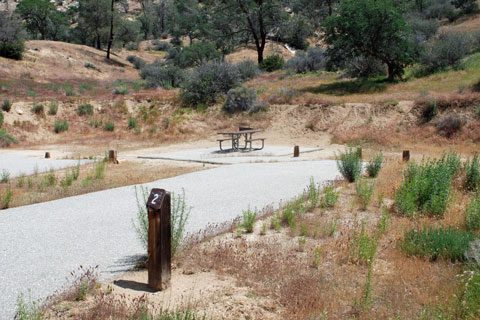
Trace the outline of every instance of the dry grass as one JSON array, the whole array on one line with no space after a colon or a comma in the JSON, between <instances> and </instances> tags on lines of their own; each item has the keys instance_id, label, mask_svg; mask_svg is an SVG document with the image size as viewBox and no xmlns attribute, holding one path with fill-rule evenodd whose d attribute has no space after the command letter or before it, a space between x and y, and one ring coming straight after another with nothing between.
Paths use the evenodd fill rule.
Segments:
<instances>
[{"instance_id":1,"label":"dry grass","mask_svg":"<svg viewBox=\"0 0 480 320\"><path fill-rule=\"evenodd\" d=\"M193 166L152 165L147 163L133 162L124 162L118 165L110 164L106 164L105 175L104 179L96 179L92 178L95 173L95 164L84 165L80 167L80 174L77 181L73 181L72 185L65 188L61 186L61 180L63 180L67 174L71 174L71 169L63 169L55 172L56 181L53 186L42 185L42 180L46 179L49 173L27 176L20 178L11 179L10 184L13 195L10 207L17 207L37 203L104 190L130 185L146 183L160 179L168 178L204 169L201 165ZM0 194L4 194L7 189L7 184L0 184Z\"/></svg>"}]
</instances>

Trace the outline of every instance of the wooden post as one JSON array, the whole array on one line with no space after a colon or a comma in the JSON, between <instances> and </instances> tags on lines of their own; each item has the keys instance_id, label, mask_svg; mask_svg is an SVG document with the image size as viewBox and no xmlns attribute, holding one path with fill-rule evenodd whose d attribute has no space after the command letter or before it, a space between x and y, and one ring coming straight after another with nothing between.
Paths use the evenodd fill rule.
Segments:
<instances>
[{"instance_id":1,"label":"wooden post","mask_svg":"<svg viewBox=\"0 0 480 320\"><path fill-rule=\"evenodd\" d=\"M48 159L50 158L50 152L45 152L45 158Z\"/></svg>"},{"instance_id":2,"label":"wooden post","mask_svg":"<svg viewBox=\"0 0 480 320\"><path fill-rule=\"evenodd\" d=\"M300 153L300 151L299 146L294 146L294 153L293 157L299 157Z\"/></svg>"},{"instance_id":3,"label":"wooden post","mask_svg":"<svg viewBox=\"0 0 480 320\"><path fill-rule=\"evenodd\" d=\"M148 235L148 286L155 290L165 290L169 285L171 274L171 197L169 193L162 189L152 189L151 193L147 202L147 206L149 222Z\"/></svg>"},{"instance_id":4,"label":"wooden post","mask_svg":"<svg viewBox=\"0 0 480 320\"><path fill-rule=\"evenodd\" d=\"M357 148L357 153L359 158L362 158L362 148L360 147Z\"/></svg>"},{"instance_id":5,"label":"wooden post","mask_svg":"<svg viewBox=\"0 0 480 320\"><path fill-rule=\"evenodd\" d=\"M402 159L403 157L403 161L408 162L410 159L410 151L408 150L404 150L403 152Z\"/></svg>"},{"instance_id":6,"label":"wooden post","mask_svg":"<svg viewBox=\"0 0 480 320\"><path fill-rule=\"evenodd\" d=\"M109 150L109 157L108 155L109 162L116 164L120 163L119 162L117 159L116 152L115 150Z\"/></svg>"}]
</instances>

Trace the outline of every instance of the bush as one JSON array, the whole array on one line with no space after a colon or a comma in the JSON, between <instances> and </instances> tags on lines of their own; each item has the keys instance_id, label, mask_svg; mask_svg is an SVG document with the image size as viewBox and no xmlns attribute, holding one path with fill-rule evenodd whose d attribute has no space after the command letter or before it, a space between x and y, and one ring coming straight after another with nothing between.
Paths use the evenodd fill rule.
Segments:
<instances>
[{"instance_id":1,"label":"bush","mask_svg":"<svg viewBox=\"0 0 480 320\"><path fill-rule=\"evenodd\" d=\"M259 68L268 72L272 72L274 71L283 69L285 62L282 56L278 55L271 55L273 56L269 56L262 61L259 66Z\"/></svg>"},{"instance_id":2,"label":"bush","mask_svg":"<svg viewBox=\"0 0 480 320\"><path fill-rule=\"evenodd\" d=\"M379 172L380 172L383 162L383 155L380 151L380 153L376 154L371 161L367 164L366 169L368 176L373 178L377 177Z\"/></svg>"},{"instance_id":3,"label":"bush","mask_svg":"<svg viewBox=\"0 0 480 320\"><path fill-rule=\"evenodd\" d=\"M126 49L130 51L140 50L139 49L139 43L137 42L128 42L125 46Z\"/></svg>"},{"instance_id":4,"label":"bush","mask_svg":"<svg viewBox=\"0 0 480 320\"><path fill-rule=\"evenodd\" d=\"M146 80L148 86L154 88L158 86L165 88L175 88L179 87L185 81L186 73L185 71L175 66L165 65L159 61L155 61L154 63L145 65L141 70L140 75L142 78Z\"/></svg>"},{"instance_id":5,"label":"bush","mask_svg":"<svg viewBox=\"0 0 480 320\"><path fill-rule=\"evenodd\" d=\"M475 153L473 158L470 163L470 159L467 159L464 166L466 175L465 178L464 183L465 190L477 192L480 191L480 163L479 154Z\"/></svg>"},{"instance_id":6,"label":"bush","mask_svg":"<svg viewBox=\"0 0 480 320\"><path fill-rule=\"evenodd\" d=\"M307 52L302 51L298 51L295 56L287 61L284 67L297 73L304 73L308 72L317 71L325 68L326 61L324 55L325 50L320 47L312 47L314 48L309 48Z\"/></svg>"},{"instance_id":7,"label":"bush","mask_svg":"<svg viewBox=\"0 0 480 320\"><path fill-rule=\"evenodd\" d=\"M243 222L242 227L246 229L244 230L248 233L252 233L253 232L253 228L256 220L257 215L256 211L252 211L249 207L249 209L245 211L244 209L243 214Z\"/></svg>"},{"instance_id":8,"label":"bush","mask_svg":"<svg viewBox=\"0 0 480 320\"><path fill-rule=\"evenodd\" d=\"M363 264L368 264L372 263L375 257L376 252L377 248L377 241L374 236L370 236L365 229L365 227L362 223L362 227L360 232L355 232L352 238L351 242L351 250L350 254L354 261Z\"/></svg>"},{"instance_id":9,"label":"bush","mask_svg":"<svg viewBox=\"0 0 480 320\"><path fill-rule=\"evenodd\" d=\"M12 104L8 98L4 98L6 99L3 99L2 110L6 112L10 112Z\"/></svg>"},{"instance_id":10,"label":"bush","mask_svg":"<svg viewBox=\"0 0 480 320\"><path fill-rule=\"evenodd\" d=\"M428 43L420 58L421 63L424 67L426 72L434 72L446 69L446 68L451 67L457 68L460 67L461 60L471 51L471 40L465 33L459 32L443 32L439 36Z\"/></svg>"},{"instance_id":11,"label":"bush","mask_svg":"<svg viewBox=\"0 0 480 320\"><path fill-rule=\"evenodd\" d=\"M349 182L355 182L360 175L362 171L362 162L360 157L358 151L353 149L354 148L350 148L344 152L340 152L340 156L335 155L337 167L344 178Z\"/></svg>"},{"instance_id":12,"label":"bush","mask_svg":"<svg viewBox=\"0 0 480 320\"><path fill-rule=\"evenodd\" d=\"M159 51L167 51L171 49L172 47L169 43L165 41L153 40L152 43L153 46L151 48L152 50Z\"/></svg>"},{"instance_id":13,"label":"bush","mask_svg":"<svg viewBox=\"0 0 480 320\"><path fill-rule=\"evenodd\" d=\"M12 144L17 143L17 139L12 136L6 131L4 129L0 129L0 147L7 147L11 145Z\"/></svg>"},{"instance_id":14,"label":"bush","mask_svg":"<svg viewBox=\"0 0 480 320\"><path fill-rule=\"evenodd\" d=\"M469 248L469 243L473 241L475 237L471 232L461 231L452 228L446 229L441 229L425 228L421 231L412 230L405 233L404 239L400 241L400 247L409 255L415 255L427 258L433 261L442 258L453 262L466 260L464 254Z\"/></svg>"},{"instance_id":15,"label":"bush","mask_svg":"<svg viewBox=\"0 0 480 320\"><path fill-rule=\"evenodd\" d=\"M56 115L58 110L58 103L54 102L51 102L49 105L48 114L51 115Z\"/></svg>"},{"instance_id":16,"label":"bush","mask_svg":"<svg viewBox=\"0 0 480 320\"><path fill-rule=\"evenodd\" d=\"M83 104L78 106L78 115L80 116L89 115L93 115L94 111L93 106L90 104Z\"/></svg>"},{"instance_id":17,"label":"bush","mask_svg":"<svg viewBox=\"0 0 480 320\"><path fill-rule=\"evenodd\" d=\"M94 64L90 62L85 62L84 65L84 67L89 69L93 69L100 72L101 70Z\"/></svg>"},{"instance_id":18,"label":"bush","mask_svg":"<svg viewBox=\"0 0 480 320\"><path fill-rule=\"evenodd\" d=\"M339 196L339 192L335 191L335 187L332 185L326 185L323 190L323 194L320 202L320 206L323 208L331 208L335 207L335 206L338 201Z\"/></svg>"},{"instance_id":19,"label":"bush","mask_svg":"<svg viewBox=\"0 0 480 320\"><path fill-rule=\"evenodd\" d=\"M437 101L435 100L430 100L427 106L426 105L422 111L422 120L424 123L428 123L429 122L438 114Z\"/></svg>"},{"instance_id":20,"label":"bush","mask_svg":"<svg viewBox=\"0 0 480 320\"><path fill-rule=\"evenodd\" d=\"M186 47L175 47L168 51L166 58L167 62L176 66L183 69L188 68L194 67L198 67L205 63L210 61L219 59L221 57L221 53L217 50L214 44L207 42L197 41Z\"/></svg>"},{"instance_id":21,"label":"bush","mask_svg":"<svg viewBox=\"0 0 480 320\"><path fill-rule=\"evenodd\" d=\"M470 203L467 208L465 212L465 226L466 224L468 230L479 230L480 228L480 194L475 197L471 199Z\"/></svg>"},{"instance_id":22,"label":"bush","mask_svg":"<svg viewBox=\"0 0 480 320\"><path fill-rule=\"evenodd\" d=\"M0 56L6 58L18 60L21 60L25 49L23 37L23 28L21 19L16 15L12 14L7 11L0 11Z\"/></svg>"},{"instance_id":23,"label":"bush","mask_svg":"<svg viewBox=\"0 0 480 320\"><path fill-rule=\"evenodd\" d=\"M443 117L441 120L437 121L436 126L438 132L448 138L451 138L452 135L456 133L462 129L464 125L464 121L459 118L458 116L454 115L450 115Z\"/></svg>"},{"instance_id":24,"label":"bush","mask_svg":"<svg viewBox=\"0 0 480 320\"><path fill-rule=\"evenodd\" d=\"M128 123L128 129L135 129L137 126L137 122L135 118L131 117L130 116Z\"/></svg>"},{"instance_id":25,"label":"bush","mask_svg":"<svg viewBox=\"0 0 480 320\"><path fill-rule=\"evenodd\" d=\"M235 65L239 72L241 79L242 82L246 81L255 77L259 75L260 71L258 67L253 61L249 60L245 60L241 62L236 64Z\"/></svg>"},{"instance_id":26,"label":"bush","mask_svg":"<svg viewBox=\"0 0 480 320\"><path fill-rule=\"evenodd\" d=\"M44 106L41 104L34 104L32 108L32 110L35 114L40 115L42 115L44 112Z\"/></svg>"},{"instance_id":27,"label":"bush","mask_svg":"<svg viewBox=\"0 0 480 320\"><path fill-rule=\"evenodd\" d=\"M197 68L185 82L182 87L181 96L183 100L183 104L187 106L197 107L199 105L208 105L215 102L219 94L225 94L231 89L238 86L240 83L241 78L238 69L233 65L226 62L209 62Z\"/></svg>"},{"instance_id":28,"label":"bush","mask_svg":"<svg viewBox=\"0 0 480 320\"><path fill-rule=\"evenodd\" d=\"M442 19L446 18L453 19L455 15L454 9L455 9L450 0L442 0L440 1L433 1L427 2L423 12L424 17L428 19Z\"/></svg>"},{"instance_id":29,"label":"bush","mask_svg":"<svg viewBox=\"0 0 480 320\"><path fill-rule=\"evenodd\" d=\"M109 121L107 121L104 126L104 130L108 131L113 132L115 128L115 124L113 122Z\"/></svg>"},{"instance_id":30,"label":"bush","mask_svg":"<svg viewBox=\"0 0 480 320\"><path fill-rule=\"evenodd\" d=\"M375 187L375 183L376 182L367 180L367 179L360 178L355 181L355 186L356 192L358 196L360 204L360 208L363 210L366 210L371 201Z\"/></svg>"},{"instance_id":31,"label":"bush","mask_svg":"<svg viewBox=\"0 0 480 320\"><path fill-rule=\"evenodd\" d=\"M60 121L56 120L54 126L54 132L56 133L60 133L68 130L69 126L68 121L66 120Z\"/></svg>"},{"instance_id":32,"label":"bush","mask_svg":"<svg viewBox=\"0 0 480 320\"><path fill-rule=\"evenodd\" d=\"M181 46L182 44L181 38L180 40L178 37L175 37L170 40L170 44L172 44L174 46Z\"/></svg>"},{"instance_id":33,"label":"bush","mask_svg":"<svg viewBox=\"0 0 480 320\"><path fill-rule=\"evenodd\" d=\"M440 160L431 160L424 162L420 165L411 162L406 170L402 184L397 191L395 197L395 208L397 212L409 216L413 216L417 211L424 214L429 214L435 216L443 216L446 211L450 199L451 183L452 179L462 166L458 155L454 152L447 155L445 152Z\"/></svg>"},{"instance_id":34,"label":"bush","mask_svg":"<svg viewBox=\"0 0 480 320\"><path fill-rule=\"evenodd\" d=\"M130 55L125 59L131 63L133 64L134 68L139 70L143 68L146 64L146 61L139 57L134 55Z\"/></svg>"},{"instance_id":35,"label":"bush","mask_svg":"<svg viewBox=\"0 0 480 320\"><path fill-rule=\"evenodd\" d=\"M125 95L129 93L129 91L126 85L124 84L120 84L112 90L112 94L116 94Z\"/></svg>"},{"instance_id":36,"label":"bush","mask_svg":"<svg viewBox=\"0 0 480 320\"><path fill-rule=\"evenodd\" d=\"M343 65L344 71L344 75L348 77L366 79L373 76L384 75L386 72L385 64L384 64L379 60L372 57L359 56L346 60Z\"/></svg>"},{"instance_id":37,"label":"bush","mask_svg":"<svg viewBox=\"0 0 480 320\"><path fill-rule=\"evenodd\" d=\"M183 240L185 232L185 227L190 215L191 207L187 206L185 192L182 188L182 194L178 195L174 193L171 194L171 256L175 255ZM135 186L135 192L137 204L137 214L136 221L132 220L138 238L145 249L148 249L148 213L146 209L146 203L150 194L150 191L147 187L141 186L138 191Z\"/></svg>"},{"instance_id":38,"label":"bush","mask_svg":"<svg viewBox=\"0 0 480 320\"><path fill-rule=\"evenodd\" d=\"M250 110L254 103L256 99L256 94L254 90L241 86L236 88L228 90L226 102L223 107L226 112L232 113L245 111Z\"/></svg>"}]
</instances>

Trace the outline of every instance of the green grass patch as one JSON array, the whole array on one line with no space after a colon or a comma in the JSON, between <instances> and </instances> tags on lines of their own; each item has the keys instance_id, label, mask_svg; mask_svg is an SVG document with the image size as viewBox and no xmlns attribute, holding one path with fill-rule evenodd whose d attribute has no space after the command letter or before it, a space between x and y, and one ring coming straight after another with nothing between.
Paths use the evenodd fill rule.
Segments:
<instances>
[{"instance_id":1,"label":"green grass patch","mask_svg":"<svg viewBox=\"0 0 480 320\"><path fill-rule=\"evenodd\" d=\"M340 81L324 84L314 87L305 88L303 91L312 93L317 94L323 94L339 96L343 96L353 94L357 94L378 93L384 91L388 88L389 83L384 79L368 79L364 80Z\"/></svg>"},{"instance_id":2,"label":"green grass patch","mask_svg":"<svg viewBox=\"0 0 480 320\"><path fill-rule=\"evenodd\" d=\"M6 130L2 129L0 129L0 147L7 147L18 142L16 138L9 134Z\"/></svg>"},{"instance_id":3,"label":"green grass patch","mask_svg":"<svg viewBox=\"0 0 480 320\"><path fill-rule=\"evenodd\" d=\"M412 230L405 233L404 239L400 241L400 246L404 252L410 255L414 255L426 258L430 260L434 261L440 258L454 262L457 261L464 261L465 259L464 253L469 249L469 243L476 239L472 233L451 228L447 229L441 229L425 228L421 231Z\"/></svg>"}]
</instances>

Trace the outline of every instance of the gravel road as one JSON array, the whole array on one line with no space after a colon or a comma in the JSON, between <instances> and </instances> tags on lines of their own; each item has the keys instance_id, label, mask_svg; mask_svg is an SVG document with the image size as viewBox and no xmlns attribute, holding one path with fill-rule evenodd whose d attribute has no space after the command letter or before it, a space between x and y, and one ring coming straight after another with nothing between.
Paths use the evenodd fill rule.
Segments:
<instances>
[{"instance_id":1,"label":"gravel road","mask_svg":"<svg viewBox=\"0 0 480 320\"><path fill-rule=\"evenodd\" d=\"M132 259L144 253L132 227L132 221L136 213L136 203L133 186L129 186L17 208L0 211L0 282L1 286L0 305L0 319L11 319L15 311L16 298L20 293L31 289L33 299L45 298L63 285L67 276L81 265L85 267L99 265L100 276L104 281L127 270L131 265ZM215 168L149 183L147 187L156 187L179 193L184 187L187 203L193 207L186 231L194 232L204 229L208 224L228 221L240 215L248 206L260 209L270 204L278 204L280 200L288 200L303 191L312 177L318 182L334 179L338 174L334 161L313 161L307 162L240 164Z\"/></svg>"}]
</instances>

